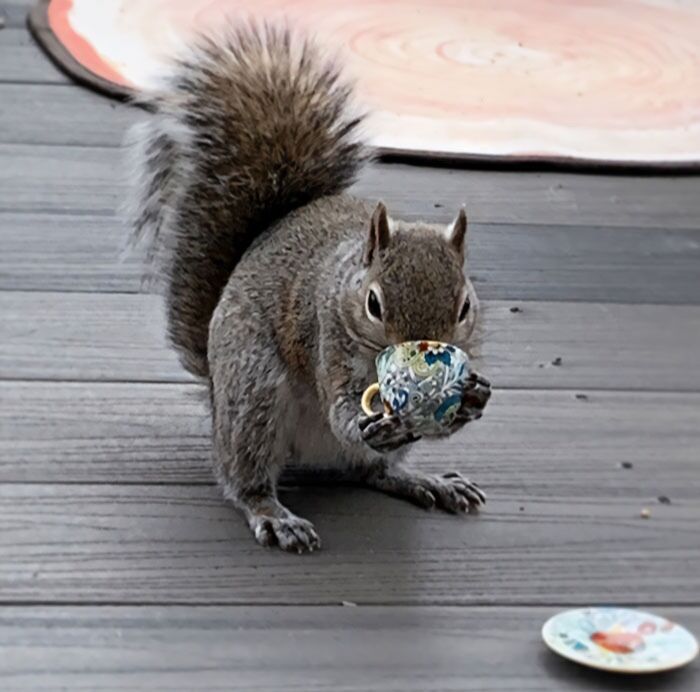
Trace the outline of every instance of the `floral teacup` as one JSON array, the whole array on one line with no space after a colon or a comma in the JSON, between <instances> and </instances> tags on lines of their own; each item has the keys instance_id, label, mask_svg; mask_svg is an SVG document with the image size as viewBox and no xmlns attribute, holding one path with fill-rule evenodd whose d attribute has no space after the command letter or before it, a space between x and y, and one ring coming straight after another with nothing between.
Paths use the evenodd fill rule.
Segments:
<instances>
[{"instance_id":1,"label":"floral teacup","mask_svg":"<svg viewBox=\"0 0 700 692\"><path fill-rule=\"evenodd\" d=\"M462 405L463 397L467 384L475 376L470 372L468 354L455 346L437 341L411 341L388 347L382 351L376 359L378 382L369 386L362 396L362 409L368 416L377 415L371 404L378 393L383 404L385 415L396 415L406 422L419 434L425 436L439 436L448 433Z\"/></svg>"}]
</instances>

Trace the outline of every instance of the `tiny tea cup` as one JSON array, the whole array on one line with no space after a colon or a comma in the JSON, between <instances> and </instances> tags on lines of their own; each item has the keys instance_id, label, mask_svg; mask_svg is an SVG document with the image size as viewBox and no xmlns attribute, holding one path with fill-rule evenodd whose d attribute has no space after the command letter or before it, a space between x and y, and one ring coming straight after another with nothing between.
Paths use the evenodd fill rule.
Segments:
<instances>
[{"instance_id":1,"label":"tiny tea cup","mask_svg":"<svg viewBox=\"0 0 700 692\"><path fill-rule=\"evenodd\" d=\"M361 404L364 413L370 417L377 414L372 405L375 398L379 394L386 415L396 415L408 423L413 430L424 436L438 436L447 434L462 404L463 394L471 373L467 354L456 346L438 341L407 341L384 349L376 359L378 381L367 388L363 394Z\"/></svg>"}]
</instances>

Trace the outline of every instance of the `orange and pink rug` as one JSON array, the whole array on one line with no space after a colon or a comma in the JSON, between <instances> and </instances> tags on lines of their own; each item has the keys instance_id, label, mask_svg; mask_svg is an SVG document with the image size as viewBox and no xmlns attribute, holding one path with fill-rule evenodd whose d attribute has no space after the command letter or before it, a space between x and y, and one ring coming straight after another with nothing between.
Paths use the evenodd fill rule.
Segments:
<instances>
[{"instance_id":1,"label":"orange and pink rug","mask_svg":"<svg viewBox=\"0 0 700 692\"><path fill-rule=\"evenodd\" d=\"M148 86L164 60L194 31L220 26L226 17L283 18L308 31L342 55L358 83L360 99L373 113L369 127L374 145L385 151L451 158L562 162L624 166L700 166L700 3L696 0L429 0L80 0L42 0L33 11L30 20L35 34L54 58L76 78L113 95L124 96Z\"/></svg>"}]
</instances>

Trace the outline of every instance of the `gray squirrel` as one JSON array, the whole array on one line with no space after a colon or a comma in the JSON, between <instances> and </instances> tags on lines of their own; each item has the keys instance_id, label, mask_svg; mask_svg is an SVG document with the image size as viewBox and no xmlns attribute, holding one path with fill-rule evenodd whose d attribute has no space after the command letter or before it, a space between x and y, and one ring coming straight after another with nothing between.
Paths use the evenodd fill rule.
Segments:
<instances>
[{"instance_id":1,"label":"gray squirrel","mask_svg":"<svg viewBox=\"0 0 700 692\"><path fill-rule=\"evenodd\" d=\"M364 416L359 403L364 389L376 379L374 359L388 345L408 340L435 339L468 348L479 310L476 294L464 271L467 220L463 208L448 227L392 219L381 202L374 206L345 192L371 157L359 134L363 118L352 104L353 90L334 63L312 41L280 26L248 24L230 25L215 36L200 37L157 88L144 95L143 104L155 113L131 132L136 162L132 180L134 236L147 242L165 287L169 336L187 370L208 382L213 423L213 468L224 493L243 513L258 543L301 553L321 547L314 525L292 513L277 499L277 478L287 462L343 467L354 480L376 489L455 514L481 505L486 500L479 486L458 473L428 474L403 466L409 446L419 438L395 416ZM488 381L474 373L451 432L479 416L491 393Z\"/></svg>"}]
</instances>

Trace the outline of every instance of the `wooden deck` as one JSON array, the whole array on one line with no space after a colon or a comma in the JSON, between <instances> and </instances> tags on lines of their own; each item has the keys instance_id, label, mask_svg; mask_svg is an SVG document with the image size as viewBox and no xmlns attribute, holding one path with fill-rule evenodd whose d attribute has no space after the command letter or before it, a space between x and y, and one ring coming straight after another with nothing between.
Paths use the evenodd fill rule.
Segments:
<instances>
[{"instance_id":1,"label":"wooden deck","mask_svg":"<svg viewBox=\"0 0 700 692\"><path fill-rule=\"evenodd\" d=\"M230 690L436 691L700 690L699 664L662 677L623 679L588 671L554 657L540 644L540 624L557 609L582 604L616 603L644 606L679 620L700 632L700 176L609 176L551 172L503 172L380 164L359 181L358 192L384 199L395 214L446 222L466 199L471 219L471 264L485 308L485 338L480 366L497 387L486 415L456 440L416 449L413 462L430 470L457 468L478 479L491 497L483 514L462 519L423 510L372 492L290 474L284 500L315 523L325 543L321 553L299 557L257 547L237 513L224 504L208 470L209 422L196 385L164 344L159 298L141 291L138 260L118 261L124 230L118 222L120 141L126 126L142 115L73 85L33 45L23 24L28 0L0 0L0 235L0 690Z\"/></svg>"}]
</instances>

